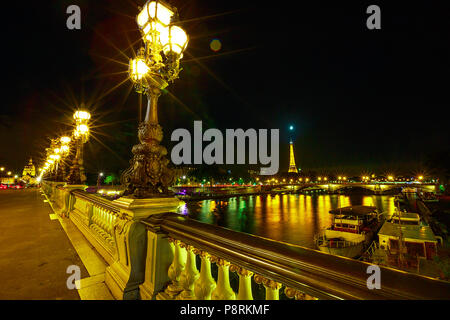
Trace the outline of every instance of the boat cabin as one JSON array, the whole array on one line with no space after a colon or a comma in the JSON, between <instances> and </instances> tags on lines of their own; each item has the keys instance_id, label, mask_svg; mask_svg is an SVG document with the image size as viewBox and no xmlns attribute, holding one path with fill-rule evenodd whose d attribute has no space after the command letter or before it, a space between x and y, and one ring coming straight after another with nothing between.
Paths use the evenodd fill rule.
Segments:
<instances>
[{"instance_id":1,"label":"boat cabin","mask_svg":"<svg viewBox=\"0 0 450 320\"><path fill-rule=\"evenodd\" d=\"M330 212L333 216L331 229L337 231L347 232L352 233L360 233L364 231L368 232L372 229L372 225L378 223L378 215L377 208L372 206L350 206L331 210Z\"/></svg>"},{"instance_id":2,"label":"boat cabin","mask_svg":"<svg viewBox=\"0 0 450 320\"><path fill-rule=\"evenodd\" d=\"M437 254L437 245L438 241L435 236L431 228L427 225L421 223L419 215L415 213L398 212L400 213L394 215L391 219L385 222L378 233L380 248L388 251L393 254L398 254L400 249L399 242L399 238L402 238L403 249L402 252L410 255L411 256L416 256L430 260Z\"/></svg>"},{"instance_id":3,"label":"boat cabin","mask_svg":"<svg viewBox=\"0 0 450 320\"><path fill-rule=\"evenodd\" d=\"M392 223L406 225L420 225L420 216L416 213L404 212L400 212L400 217L396 214L395 214L391 217L389 221Z\"/></svg>"}]
</instances>

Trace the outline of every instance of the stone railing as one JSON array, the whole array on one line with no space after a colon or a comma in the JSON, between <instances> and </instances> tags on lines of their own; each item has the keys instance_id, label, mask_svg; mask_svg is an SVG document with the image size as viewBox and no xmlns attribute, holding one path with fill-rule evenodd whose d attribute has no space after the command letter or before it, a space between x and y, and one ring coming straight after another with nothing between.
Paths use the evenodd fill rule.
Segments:
<instances>
[{"instance_id":1,"label":"stone railing","mask_svg":"<svg viewBox=\"0 0 450 320\"><path fill-rule=\"evenodd\" d=\"M51 203L56 213L63 217L69 218L77 227L108 263L113 263L116 252L116 247L114 235L114 228L116 220L120 213L120 208L111 201L102 198L95 195L84 192L85 186L71 186L56 182L43 182L42 189Z\"/></svg>"},{"instance_id":2,"label":"stone railing","mask_svg":"<svg viewBox=\"0 0 450 320\"><path fill-rule=\"evenodd\" d=\"M50 201L53 209L62 218L70 219L103 258L109 266L105 269L105 282L113 295L117 299L139 299L139 286L144 280L147 233L144 224L139 222L153 214L158 214L169 211L175 211L183 203L175 197L165 197L139 200L125 197L112 201L84 191L87 187L83 185L67 185L66 183L42 181L42 190Z\"/></svg>"},{"instance_id":3,"label":"stone railing","mask_svg":"<svg viewBox=\"0 0 450 320\"><path fill-rule=\"evenodd\" d=\"M351 259L343 258L305 248L234 231L220 227L203 223L175 214L153 215L142 223L146 225L148 242L145 281L140 287L141 297L145 299L217 299L221 300L240 299L258 299L277 300L281 298L293 298L298 300L329 299L450 299L450 283L390 269L380 267L380 277L381 289L368 289L367 281L371 274L368 270L369 264Z\"/></svg>"},{"instance_id":4,"label":"stone railing","mask_svg":"<svg viewBox=\"0 0 450 320\"><path fill-rule=\"evenodd\" d=\"M113 205L111 201L106 200L94 195L92 195L80 190L74 190L70 192L69 207L66 214L97 250L108 263L113 264L115 257L117 248L116 247L114 235L114 228L116 221L120 214L120 208Z\"/></svg>"},{"instance_id":5,"label":"stone railing","mask_svg":"<svg viewBox=\"0 0 450 320\"><path fill-rule=\"evenodd\" d=\"M450 299L450 284L446 282L380 267L381 289L368 289L367 284L369 263L338 257L301 247L246 234L199 222L175 213L182 202L173 197L142 199L135 199L124 197L111 201L83 191L84 186L71 186L54 183L43 183L42 189L50 200L55 211L62 217L72 221L109 265L105 272L105 282L116 299L221 299L263 299L274 300L292 298L298 300L311 299Z\"/></svg>"}]
</instances>

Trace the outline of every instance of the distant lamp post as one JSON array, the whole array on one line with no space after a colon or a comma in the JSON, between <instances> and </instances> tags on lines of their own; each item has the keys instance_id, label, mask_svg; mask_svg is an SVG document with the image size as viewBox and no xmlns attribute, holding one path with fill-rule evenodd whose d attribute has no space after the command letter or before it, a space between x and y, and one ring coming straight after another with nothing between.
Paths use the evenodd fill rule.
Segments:
<instances>
[{"instance_id":1,"label":"distant lamp post","mask_svg":"<svg viewBox=\"0 0 450 320\"><path fill-rule=\"evenodd\" d=\"M389 175L388 178L389 181L393 181L394 179L395 178L391 175Z\"/></svg>"},{"instance_id":2,"label":"distant lamp post","mask_svg":"<svg viewBox=\"0 0 450 320\"><path fill-rule=\"evenodd\" d=\"M7 174L9 176L13 173L10 171L8 171Z\"/></svg>"},{"instance_id":3,"label":"distant lamp post","mask_svg":"<svg viewBox=\"0 0 450 320\"><path fill-rule=\"evenodd\" d=\"M419 177L418 175L418 180L421 181L423 180L423 176L421 174Z\"/></svg>"},{"instance_id":4,"label":"distant lamp post","mask_svg":"<svg viewBox=\"0 0 450 320\"><path fill-rule=\"evenodd\" d=\"M140 123L138 133L140 143L132 148L133 158L130 162L130 167L121 175L121 182L125 187L124 195L136 198L149 198L170 193L168 189L175 180L175 172L168 167L169 162L166 158L167 149L160 145L163 135L162 128L158 122L157 102L162 90L177 78L181 69L179 63L188 42L188 37L183 29L175 25L178 20L177 9L161 1L148 1L137 17L137 23L140 29L144 46L139 49L137 57L130 60L129 69L129 75L135 86L136 91L140 94L146 94L148 98L147 110L144 121L141 121L141 104L139 110L139 119Z\"/></svg>"},{"instance_id":5,"label":"distant lamp post","mask_svg":"<svg viewBox=\"0 0 450 320\"><path fill-rule=\"evenodd\" d=\"M60 149L62 154L65 156L67 156L69 153L70 149L69 144L72 140L70 137L66 136L62 136L60 139L61 145Z\"/></svg>"},{"instance_id":6,"label":"distant lamp post","mask_svg":"<svg viewBox=\"0 0 450 320\"><path fill-rule=\"evenodd\" d=\"M55 160L55 181L62 181L62 172L60 164L61 160L61 152L60 148L54 148L54 152L52 156L53 160Z\"/></svg>"},{"instance_id":7,"label":"distant lamp post","mask_svg":"<svg viewBox=\"0 0 450 320\"><path fill-rule=\"evenodd\" d=\"M86 177L84 172L83 161L83 145L88 141L89 137L89 128L88 124L91 117L90 113L83 110L79 110L74 113L75 128L73 134L76 150L75 157L73 160L72 164L68 178L68 183L71 185L78 185L82 184L86 181Z\"/></svg>"},{"instance_id":8,"label":"distant lamp post","mask_svg":"<svg viewBox=\"0 0 450 320\"><path fill-rule=\"evenodd\" d=\"M59 141L60 145L58 153L60 156L60 160L58 164L57 179L57 181L65 181L66 179L66 158L69 154L70 149L69 144L70 143L72 139L67 136L63 136L58 139L60 140Z\"/></svg>"}]
</instances>

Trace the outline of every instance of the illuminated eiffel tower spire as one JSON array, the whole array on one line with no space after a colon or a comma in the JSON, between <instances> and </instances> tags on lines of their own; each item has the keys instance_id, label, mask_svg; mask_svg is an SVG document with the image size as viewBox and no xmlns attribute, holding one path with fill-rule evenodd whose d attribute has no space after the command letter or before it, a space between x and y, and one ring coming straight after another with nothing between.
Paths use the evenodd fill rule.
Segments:
<instances>
[{"instance_id":1,"label":"illuminated eiffel tower spire","mask_svg":"<svg viewBox=\"0 0 450 320\"><path fill-rule=\"evenodd\" d=\"M293 143L291 139L290 144L290 154L289 167L288 172L291 173L296 173L298 172L297 169L295 162L295 158L294 154Z\"/></svg>"}]
</instances>

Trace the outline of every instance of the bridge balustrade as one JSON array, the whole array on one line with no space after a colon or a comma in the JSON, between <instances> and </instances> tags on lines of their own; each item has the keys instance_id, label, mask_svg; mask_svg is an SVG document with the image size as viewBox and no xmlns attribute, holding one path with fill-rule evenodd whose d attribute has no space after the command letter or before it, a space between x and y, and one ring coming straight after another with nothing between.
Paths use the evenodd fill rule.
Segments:
<instances>
[{"instance_id":1,"label":"bridge balustrade","mask_svg":"<svg viewBox=\"0 0 450 320\"><path fill-rule=\"evenodd\" d=\"M285 297L298 300L319 299L450 299L450 283L442 281L381 267L381 289L368 289L367 284L369 264L356 260L339 257L302 247L230 230L225 228L199 222L175 213L146 213L148 209L137 208L138 213L133 213L131 209L125 209L114 202L80 190L52 185L43 187L44 192L61 193L51 201L58 202L59 214L71 220L109 264L104 280L116 299L217 299L224 300L241 299L245 300L258 299L277 300Z\"/></svg>"},{"instance_id":2,"label":"bridge balustrade","mask_svg":"<svg viewBox=\"0 0 450 320\"><path fill-rule=\"evenodd\" d=\"M351 259L343 258L323 253L318 251L238 232L212 225L206 224L171 213L153 216L142 222L147 226L149 239L156 239L155 235L159 233L160 247L170 248L172 258L169 265L166 260L166 278L169 284L163 289L155 286L152 262L147 259L145 283L140 287L146 298L167 299L218 299L222 300L241 299L253 299L252 288L252 281L263 286L265 290L265 299L279 299L281 289L287 298L304 299L435 299L450 298L450 283L381 267L381 289L368 290L367 283L368 276L367 269L369 264ZM154 257L158 250L158 244L148 241L147 257ZM230 272L235 272L240 279L236 292L230 286ZM217 265L217 278L212 277L212 263ZM197 269L196 257L201 258L200 270Z\"/></svg>"}]
</instances>

